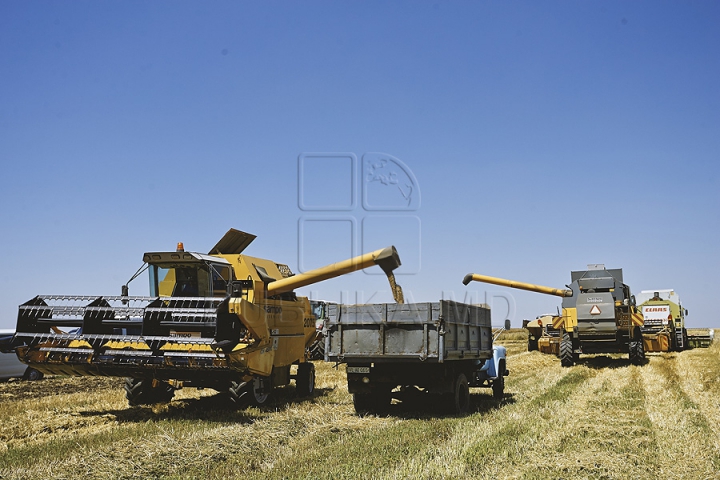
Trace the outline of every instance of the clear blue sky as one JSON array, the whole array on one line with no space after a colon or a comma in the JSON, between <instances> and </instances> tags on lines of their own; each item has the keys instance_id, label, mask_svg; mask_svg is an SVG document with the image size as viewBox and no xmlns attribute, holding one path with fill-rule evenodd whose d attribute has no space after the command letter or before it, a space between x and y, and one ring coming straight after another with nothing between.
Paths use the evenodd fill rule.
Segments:
<instances>
[{"instance_id":1,"label":"clear blue sky","mask_svg":"<svg viewBox=\"0 0 720 480\"><path fill-rule=\"evenodd\" d=\"M623 269L631 289L675 288L690 311L689 327L720 327L717 311L720 192L720 4L714 1L648 2L289 2L42 2L4 1L0 3L0 246L5 259L0 284L0 328L14 328L18 305L38 294L119 294L121 285L135 272L145 251L173 249L178 240L194 251L207 252L230 226L259 235L246 253L286 263L295 271L341 260L347 255L396 244L405 263L399 281L414 301L434 301L443 296L508 296L513 324L557 308L560 299L479 284L461 285L465 273L476 272L559 287L570 281L570 272L593 262ZM337 302L342 292L379 302L391 299L383 277L358 273L301 291ZM404 185L415 188L411 210L368 211L361 194ZM400 160L410 173L388 185L368 180L365 161L382 157ZM504 301L495 299L494 321L499 325L508 313ZM147 294L147 285L141 279L131 285L131 294ZM346 209L318 211L326 203Z\"/></svg>"}]
</instances>

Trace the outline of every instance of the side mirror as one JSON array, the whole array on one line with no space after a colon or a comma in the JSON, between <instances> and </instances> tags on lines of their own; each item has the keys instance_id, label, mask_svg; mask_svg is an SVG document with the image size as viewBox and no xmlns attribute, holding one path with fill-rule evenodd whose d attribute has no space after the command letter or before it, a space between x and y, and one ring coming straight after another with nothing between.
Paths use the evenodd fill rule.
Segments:
<instances>
[{"instance_id":1,"label":"side mirror","mask_svg":"<svg viewBox=\"0 0 720 480\"><path fill-rule=\"evenodd\" d=\"M505 330L510 330L511 326L511 321L510 319L506 319L504 325Z\"/></svg>"}]
</instances>

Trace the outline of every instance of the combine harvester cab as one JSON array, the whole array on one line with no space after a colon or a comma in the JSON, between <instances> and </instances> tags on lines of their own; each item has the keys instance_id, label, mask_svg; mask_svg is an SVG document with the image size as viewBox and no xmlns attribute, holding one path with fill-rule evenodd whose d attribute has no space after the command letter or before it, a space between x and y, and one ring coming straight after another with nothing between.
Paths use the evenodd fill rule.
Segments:
<instances>
[{"instance_id":1,"label":"combine harvester cab","mask_svg":"<svg viewBox=\"0 0 720 480\"><path fill-rule=\"evenodd\" d=\"M562 297L562 315L555 318L554 329L563 331L558 350L561 364L566 367L574 365L580 354L607 353L628 353L630 360L633 364L639 365L645 363L645 353L642 336L643 319L641 313L637 311L634 299L628 286L624 284L621 269L607 269L601 264L590 264L587 271L571 271L571 283L566 290L476 274L468 274L462 282L466 285L472 281L476 281L525 290Z\"/></svg>"},{"instance_id":2,"label":"combine harvester cab","mask_svg":"<svg viewBox=\"0 0 720 480\"><path fill-rule=\"evenodd\" d=\"M317 339L316 320L308 298L295 296L294 289L375 265L380 266L389 277L396 298L402 301L402 291L395 283L392 271L401 264L394 246L379 250L302 274L294 275L286 265L241 254L256 236L231 229L208 254L186 252L180 243L175 252L148 252L143 257L150 278L150 297L129 296L126 284L122 296L38 296L20 306L15 339L19 360L47 374L127 376L125 388L131 406L169 401L175 390L184 386L205 387L228 392L237 405L264 404L273 387L287 385L293 379L300 396L313 393L315 379L314 366L309 360L308 347ZM297 365L296 374L291 374L291 365Z\"/></svg>"}]
</instances>

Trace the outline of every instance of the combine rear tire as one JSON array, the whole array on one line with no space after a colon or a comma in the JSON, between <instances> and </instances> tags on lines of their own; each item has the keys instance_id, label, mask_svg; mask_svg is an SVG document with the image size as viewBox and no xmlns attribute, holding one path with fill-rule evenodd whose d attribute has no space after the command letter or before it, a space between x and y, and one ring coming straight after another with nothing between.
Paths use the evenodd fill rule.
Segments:
<instances>
[{"instance_id":1,"label":"combine rear tire","mask_svg":"<svg viewBox=\"0 0 720 480\"><path fill-rule=\"evenodd\" d=\"M138 378L126 378L124 389L130 406L148 405L152 404L169 402L174 397L174 388L166 382L152 379Z\"/></svg>"},{"instance_id":2,"label":"combine rear tire","mask_svg":"<svg viewBox=\"0 0 720 480\"><path fill-rule=\"evenodd\" d=\"M528 351L534 351L538 350L538 339L529 338L528 343Z\"/></svg>"},{"instance_id":3,"label":"combine rear tire","mask_svg":"<svg viewBox=\"0 0 720 480\"><path fill-rule=\"evenodd\" d=\"M573 366L575 362L575 358L573 350L572 341L569 334L564 333L561 341L559 350L559 354L561 361L561 365L564 367L569 367Z\"/></svg>"},{"instance_id":4,"label":"combine rear tire","mask_svg":"<svg viewBox=\"0 0 720 480\"><path fill-rule=\"evenodd\" d=\"M315 369L314 364L307 362L298 365L296 380L296 392L298 396L303 397L311 396L314 392L315 386Z\"/></svg>"}]
</instances>

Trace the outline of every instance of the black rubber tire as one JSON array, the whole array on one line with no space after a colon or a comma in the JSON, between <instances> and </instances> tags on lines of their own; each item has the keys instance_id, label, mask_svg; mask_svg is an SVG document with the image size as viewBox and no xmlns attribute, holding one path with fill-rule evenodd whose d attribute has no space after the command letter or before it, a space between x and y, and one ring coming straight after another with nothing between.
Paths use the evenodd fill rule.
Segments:
<instances>
[{"instance_id":1,"label":"black rubber tire","mask_svg":"<svg viewBox=\"0 0 720 480\"><path fill-rule=\"evenodd\" d=\"M298 364L296 380L296 392L299 397L305 397L310 396L314 393L315 387L315 365L309 362Z\"/></svg>"},{"instance_id":2,"label":"black rubber tire","mask_svg":"<svg viewBox=\"0 0 720 480\"><path fill-rule=\"evenodd\" d=\"M25 372L23 378L24 380L29 381L35 381L40 380L44 377L43 373L31 367L28 367Z\"/></svg>"},{"instance_id":3,"label":"black rubber tire","mask_svg":"<svg viewBox=\"0 0 720 480\"><path fill-rule=\"evenodd\" d=\"M528 348L527 346L528 351L534 351L538 350L538 339L530 339L529 337L528 342Z\"/></svg>"},{"instance_id":4,"label":"black rubber tire","mask_svg":"<svg viewBox=\"0 0 720 480\"><path fill-rule=\"evenodd\" d=\"M245 408L250 404L249 395L249 389L247 388L248 382L240 382L232 381L228 389L228 395L230 399L237 408Z\"/></svg>"},{"instance_id":5,"label":"black rubber tire","mask_svg":"<svg viewBox=\"0 0 720 480\"><path fill-rule=\"evenodd\" d=\"M505 366L504 362L500 362L499 376L494 380L492 384L492 388L493 398L497 400L502 400L504 396L504 390L505 382L504 378Z\"/></svg>"},{"instance_id":6,"label":"black rubber tire","mask_svg":"<svg viewBox=\"0 0 720 480\"><path fill-rule=\"evenodd\" d=\"M644 347L642 340L631 340L629 343L629 356L630 362L634 365L640 365L644 364L645 360L645 356Z\"/></svg>"},{"instance_id":7,"label":"black rubber tire","mask_svg":"<svg viewBox=\"0 0 720 480\"><path fill-rule=\"evenodd\" d=\"M355 410L357 414L362 416L367 414L374 413L374 408L373 397L372 393L354 393L353 396L353 402Z\"/></svg>"},{"instance_id":8,"label":"black rubber tire","mask_svg":"<svg viewBox=\"0 0 720 480\"><path fill-rule=\"evenodd\" d=\"M392 397L389 390L377 388L369 393L357 393L353 394L353 401L356 412L359 415L373 414L384 415L388 413L392 399Z\"/></svg>"},{"instance_id":9,"label":"black rubber tire","mask_svg":"<svg viewBox=\"0 0 720 480\"><path fill-rule=\"evenodd\" d=\"M149 405L153 404L169 402L173 398L175 389L165 381L155 381L151 379L127 378L124 387L126 394L126 398L131 406Z\"/></svg>"},{"instance_id":10,"label":"black rubber tire","mask_svg":"<svg viewBox=\"0 0 720 480\"><path fill-rule=\"evenodd\" d=\"M573 350L572 341L568 333L564 333L560 344L559 351L559 355L562 367L572 367L575 362L575 358Z\"/></svg>"},{"instance_id":11,"label":"black rubber tire","mask_svg":"<svg viewBox=\"0 0 720 480\"><path fill-rule=\"evenodd\" d=\"M458 414L463 414L469 411L470 405L470 395L468 381L466 375L463 373L459 373L454 382L452 395L448 398L451 400L450 409L451 413Z\"/></svg>"},{"instance_id":12,"label":"black rubber tire","mask_svg":"<svg viewBox=\"0 0 720 480\"><path fill-rule=\"evenodd\" d=\"M310 360L324 360L325 354L325 337L321 337L314 342L313 342L309 348L308 347L309 354L308 356Z\"/></svg>"}]
</instances>

